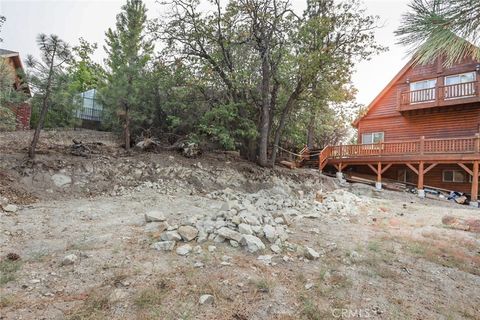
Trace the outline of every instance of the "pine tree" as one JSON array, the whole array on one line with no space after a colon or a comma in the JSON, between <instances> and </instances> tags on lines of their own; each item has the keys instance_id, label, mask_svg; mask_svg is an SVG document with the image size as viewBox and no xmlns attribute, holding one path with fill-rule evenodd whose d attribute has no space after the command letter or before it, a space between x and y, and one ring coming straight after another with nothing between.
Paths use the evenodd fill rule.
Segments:
<instances>
[{"instance_id":1,"label":"pine tree","mask_svg":"<svg viewBox=\"0 0 480 320\"><path fill-rule=\"evenodd\" d=\"M103 103L116 123L123 123L123 131L126 150L130 149L132 119L135 121L142 120L146 113L142 111L141 99L142 95L142 88L145 84L145 77L146 67L151 58L153 47L145 37L145 31L147 20L146 14L147 10L144 4L141 0L128 0L126 4L122 7L122 12L117 15L116 30L109 29L106 33L106 46L104 47L109 57L105 61L108 67L106 83L100 92L101 98Z\"/></svg>"},{"instance_id":2,"label":"pine tree","mask_svg":"<svg viewBox=\"0 0 480 320\"><path fill-rule=\"evenodd\" d=\"M466 0L412 0L410 6L410 11L403 16L401 27L395 32L399 39L399 43L410 47L411 53L415 53L415 60L419 63L423 64L432 62L436 59L441 56L445 57L444 64L450 65L467 57L480 60L480 1Z\"/></svg>"},{"instance_id":3,"label":"pine tree","mask_svg":"<svg viewBox=\"0 0 480 320\"><path fill-rule=\"evenodd\" d=\"M41 33L38 37L37 42L41 51L42 58L40 62L30 55L27 60L27 66L31 69L30 82L35 88L37 97L41 100L41 109L38 121L29 151L29 158L35 159L36 146L38 142L41 130L44 126L45 121L49 107L53 104L53 97L59 87L63 87L64 83L64 70L65 66L72 58L70 49L68 44L54 35L47 36Z\"/></svg>"}]
</instances>

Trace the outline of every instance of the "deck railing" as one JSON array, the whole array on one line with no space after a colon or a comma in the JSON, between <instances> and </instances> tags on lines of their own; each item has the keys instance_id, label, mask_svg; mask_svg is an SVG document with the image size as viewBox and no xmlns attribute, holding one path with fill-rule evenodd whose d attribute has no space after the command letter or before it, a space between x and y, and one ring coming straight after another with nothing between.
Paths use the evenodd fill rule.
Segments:
<instances>
[{"instance_id":1,"label":"deck railing","mask_svg":"<svg viewBox=\"0 0 480 320\"><path fill-rule=\"evenodd\" d=\"M372 144L343 145L331 146L326 147L320 155L320 164L328 159L356 158L367 157L386 157L391 156L414 155L449 154L459 154L480 153L480 134L473 137L450 138L440 139L428 139L420 138L419 140L392 142L384 142Z\"/></svg>"},{"instance_id":2,"label":"deck railing","mask_svg":"<svg viewBox=\"0 0 480 320\"><path fill-rule=\"evenodd\" d=\"M419 90L405 91L401 93L399 110L403 110L403 106L415 105L419 104L432 103L439 105L448 104L455 104L452 100L479 97L478 81L470 82L441 86Z\"/></svg>"}]
</instances>

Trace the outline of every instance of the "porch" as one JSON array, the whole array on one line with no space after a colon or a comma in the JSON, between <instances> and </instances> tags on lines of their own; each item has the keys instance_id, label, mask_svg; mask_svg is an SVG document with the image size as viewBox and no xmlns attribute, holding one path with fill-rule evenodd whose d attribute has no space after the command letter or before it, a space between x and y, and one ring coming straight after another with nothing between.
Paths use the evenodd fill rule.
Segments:
<instances>
[{"instance_id":1,"label":"porch","mask_svg":"<svg viewBox=\"0 0 480 320\"><path fill-rule=\"evenodd\" d=\"M384 142L373 144L327 146L320 153L318 159L318 166L321 171L328 165L333 165L340 174L347 166L356 165L367 165L376 176L377 187L381 188L382 176L393 164L403 164L412 170L417 177L417 187L420 196L424 196L424 178L425 174L440 164L456 164L472 177L471 190L471 201L478 201L478 186L480 151L480 133L472 137L466 137L435 139L426 139L422 136L419 140L388 142Z\"/></svg>"}]
</instances>

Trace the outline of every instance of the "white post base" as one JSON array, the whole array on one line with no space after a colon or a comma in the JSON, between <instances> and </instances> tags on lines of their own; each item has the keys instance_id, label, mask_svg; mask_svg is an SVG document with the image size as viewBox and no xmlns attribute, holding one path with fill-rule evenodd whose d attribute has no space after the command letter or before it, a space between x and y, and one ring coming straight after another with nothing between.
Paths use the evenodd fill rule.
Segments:
<instances>
[{"instance_id":1,"label":"white post base","mask_svg":"<svg viewBox=\"0 0 480 320\"><path fill-rule=\"evenodd\" d=\"M479 208L479 202L477 201L472 201L468 204L471 206L477 208Z\"/></svg>"},{"instance_id":2,"label":"white post base","mask_svg":"<svg viewBox=\"0 0 480 320\"><path fill-rule=\"evenodd\" d=\"M425 198L425 190L421 189L419 189L418 192L418 196L421 198Z\"/></svg>"},{"instance_id":3,"label":"white post base","mask_svg":"<svg viewBox=\"0 0 480 320\"><path fill-rule=\"evenodd\" d=\"M343 181L343 173L341 172L336 172L336 178L341 181Z\"/></svg>"},{"instance_id":4,"label":"white post base","mask_svg":"<svg viewBox=\"0 0 480 320\"><path fill-rule=\"evenodd\" d=\"M382 183L380 182L375 182L375 187L377 191L381 191L382 189Z\"/></svg>"}]
</instances>

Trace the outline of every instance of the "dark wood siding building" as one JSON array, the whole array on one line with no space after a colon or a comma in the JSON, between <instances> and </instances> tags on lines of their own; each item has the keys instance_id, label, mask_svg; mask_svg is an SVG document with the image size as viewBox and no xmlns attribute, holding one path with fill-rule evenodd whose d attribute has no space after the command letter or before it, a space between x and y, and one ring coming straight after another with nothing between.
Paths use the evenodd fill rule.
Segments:
<instances>
[{"instance_id":1,"label":"dark wood siding building","mask_svg":"<svg viewBox=\"0 0 480 320\"><path fill-rule=\"evenodd\" d=\"M428 186L469 193L474 201L478 198L478 169L480 158L480 96L479 92L480 62L466 59L446 69L441 59L430 65L416 65L411 61L403 68L367 108L365 114L353 123L358 130L358 145L327 146L320 156L320 170L327 165L335 166L340 173L347 165L359 171L368 171L375 174L380 185L382 177L418 184L419 194L423 196L423 189Z\"/></svg>"}]
</instances>

